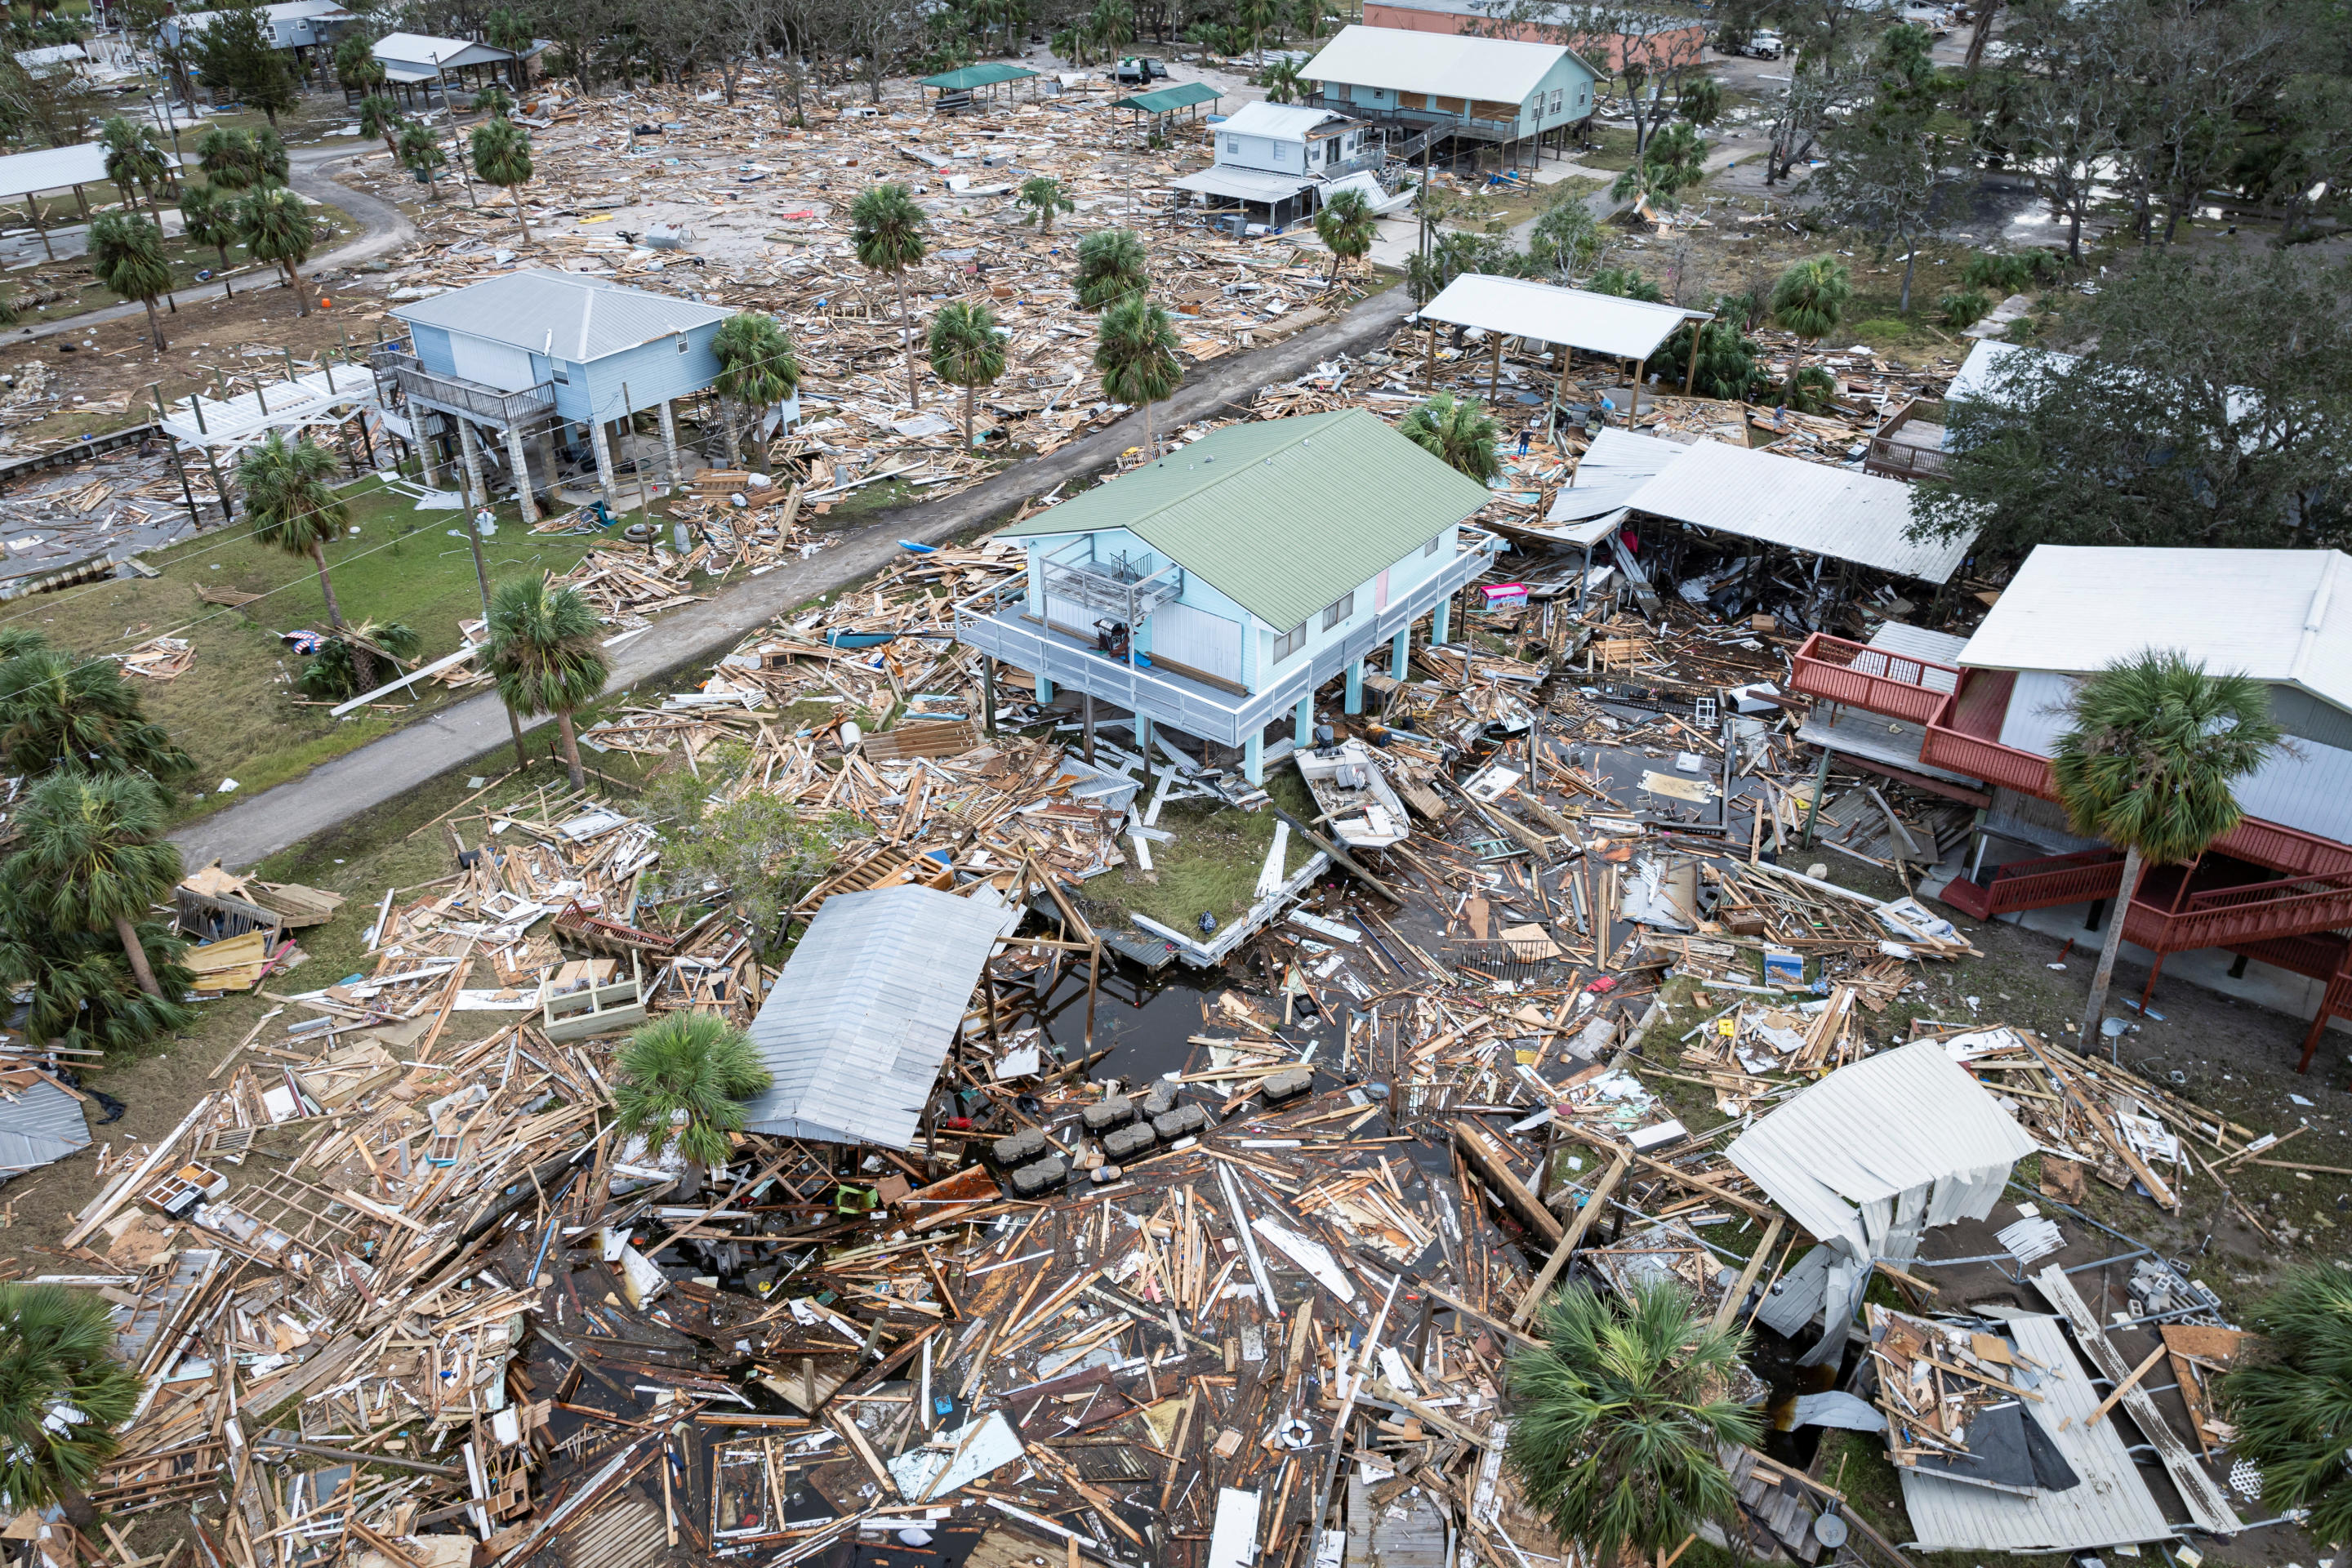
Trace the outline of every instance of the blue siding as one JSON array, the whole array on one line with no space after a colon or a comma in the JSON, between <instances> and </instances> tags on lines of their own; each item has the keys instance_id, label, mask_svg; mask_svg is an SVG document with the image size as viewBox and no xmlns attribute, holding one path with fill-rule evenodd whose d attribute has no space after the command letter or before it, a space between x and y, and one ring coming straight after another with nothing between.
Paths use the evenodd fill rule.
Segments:
<instances>
[{"instance_id":1,"label":"blue siding","mask_svg":"<svg viewBox=\"0 0 2352 1568\"><path fill-rule=\"evenodd\" d=\"M411 323L409 327L415 353L424 367L430 372L446 375L455 375L454 357L448 332L440 327Z\"/></svg>"},{"instance_id":2,"label":"blue siding","mask_svg":"<svg viewBox=\"0 0 2352 1568\"><path fill-rule=\"evenodd\" d=\"M720 323L711 322L688 330L687 352L679 353L675 337L667 335L586 365L571 367L571 384L556 386L558 411L572 420L584 422L593 417L608 421L620 417L624 410L623 389L625 383L628 406L643 411L667 399L687 396L709 389L721 370L712 345Z\"/></svg>"}]
</instances>

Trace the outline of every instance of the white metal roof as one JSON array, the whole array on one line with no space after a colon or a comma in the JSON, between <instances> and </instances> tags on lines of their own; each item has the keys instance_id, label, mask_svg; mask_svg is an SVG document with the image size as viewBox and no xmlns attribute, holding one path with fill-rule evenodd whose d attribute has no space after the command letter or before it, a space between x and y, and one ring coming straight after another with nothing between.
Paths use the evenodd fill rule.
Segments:
<instances>
[{"instance_id":1,"label":"white metal roof","mask_svg":"<svg viewBox=\"0 0 2352 1568\"><path fill-rule=\"evenodd\" d=\"M510 52L486 44L404 32L388 35L372 45L372 57L387 65L398 64L433 68L455 68L461 66L504 61L514 58Z\"/></svg>"},{"instance_id":2,"label":"white metal roof","mask_svg":"<svg viewBox=\"0 0 2352 1568\"><path fill-rule=\"evenodd\" d=\"M1994 1173L2004 1179L2015 1163L2038 1146L1976 1079L1954 1061L1939 1041L1925 1041L1886 1051L1833 1071L1763 1117L1728 1146L1726 1156L1807 1231L1825 1242L1844 1242L1857 1257L1869 1255L1869 1243L1859 1210L1923 1186L1937 1189L1925 1222L1931 1226L1985 1214L1951 1205L1970 1203Z\"/></svg>"},{"instance_id":3,"label":"white metal roof","mask_svg":"<svg viewBox=\"0 0 2352 1568\"><path fill-rule=\"evenodd\" d=\"M13 57L17 64L29 71L37 71L44 66L67 65L87 59L88 54L79 43L68 43L16 51Z\"/></svg>"},{"instance_id":4,"label":"white metal roof","mask_svg":"<svg viewBox=\"0 0 2352 1568\"><path fill-rule=\"evenodd\" d=\"M1348 122L1349 116L1326 109L1297 105L1279 105L1261 100L1251 102L1221 121L1214 128L1218 133L1233 132L1283 140L1301 140L1317 128L1328 122Z\"/></svg>"},{"instance_id":5,"label":"white metal roof","mask_svg":"<svg viewBox=\"0 0 2352 1568\"><path fill-rule=\"evenodd\" d=\"M2352 710L2352 559L2336 551L2166 549L2041 545L2033 550L1966 647L1960 663L1982 668L2086 674L2152 647L2179 649L2217 673L2241 673L2263 681L2299 687L2336 706Z\"/></svg>"},{"instance_id":6,"label":"white metal roof","mask_svg":"<svg viewBox=\"0 0 2352 1568\"><path fill-rule=\"evenodd\" d=\"M51 148L0 156L0 200L100 182L105 179L105 150L100 143L88 142L61 148Z\"/></svg>"},{"instance_id":7,"label":"white metal roof","mask_svg":"<svg viewBox=\"0 0 2352 1568\"><path fill-rule=\"evenodd\" d=\"M2053 1316L2014 1317L2008 1324L2020 1352L2048 1372L2032 1391L2042 1396L2028 1411L2080 1479L2069 1489L2021 1495L1897 1467L1913 1538L1926 1550L2042 1553L2168 1540L2174 1531L2127 1451L2115 1419L2087 1424L2103 1397Z\"/></svg>"},{"instance_id":8,"label":"white metal roof","mask_svg":"<svg viewBox=\"0 0 2352 1568\"><path fill-rule=\"evenodd\" d=\"M1646 361L1687 319L1711 320L1711 312L1484 274L1465 274L1456 278L1420 311L1423 318L1539 340L1633 361Z\"/></svg>"},{"instance_id":9,"label":"white metal roof","mask_svg":"<svg viewBox=\"0 0 2352 1568\"><path fill-rule=\"evenodd\" d=\"M1690 449L1684 444L1605 426L1596 434L1577 465L1572 484L1560 486L1545 520L1549 525L1598 518L1623 508L1633 494Z\"/></svg>"},{"instance_id":10,"label":"white metal roof","mask_svg":"<svg viewBox=\"0 0 2352 1568\"><path fill-rule=\"evenodd\" d=\"M620 285L604 278L532 268L509 273L425 300L398 305L389 313L406 321L440 328L583 364L656 339L727 319L730 310Z\"/></svg>"},{"instance_id":11,"label":"white metal roof","mask_svg":"<svg viewBox=\"0 0 2352 1568\"><path fill-rule=\"evenodd\" d=\"M1562 46L1368 26L1360 24L1345 26L1299 73L1306 79L1498 102L1521 103L1570 50Z\"/></svg>"},{"instance_id":12,"label":"white metal roof","mask_svg":"<svg viewBox=\"0 0 2352 1568\"><path fill-rule=\"evenodd\" d=\"M1276 174L1221 163L1171 182L1174 187L1200 194L1266 203L1284 201L1318 182L1313 176Z\"/></svg>"},{"instance_id":13,"label":"white metal roof","mask_svg":"<svg viewBox=\"0 0 2352 1568\"><path fill-rule=\"evenodd\" d=\"M1629 500L1627 505L1652 515L1934 583L1946 583L1969 552L1975 534L1948 541L1913 542L1905 535L1911 520L1912 488L1901 481L1703 439Z\"/></svg>"},{"instance_id":14,"label":"white metal roof","mask_svg":"<svg viewBox=\"0 0 2352 1568\"><path fill-rule=\"evenodd\" d=\"M260 7L264 19L273 26L280 22L297 20L349 19L350 14L340 0L280 0ZM171 18L182 30L195 32L205 31L221 13L217 9L183 14Z\"/></svg>"},{"instance_id":15,"label":"white metal roof","mask_svg":"<svg viewBox=\"0 0 2352 1568\"><path fill-rule=\"evenodd\" d=\"M902 1151L912 1143L936 1078L954 1042L981 971L1001 934L1019 920L1019 910L911 884L834 895L820 907L751 1026L750 1036L775 1082L745 1108L750 1130L828 1142L863 1142Z\"/></svg>"}]
</instances>

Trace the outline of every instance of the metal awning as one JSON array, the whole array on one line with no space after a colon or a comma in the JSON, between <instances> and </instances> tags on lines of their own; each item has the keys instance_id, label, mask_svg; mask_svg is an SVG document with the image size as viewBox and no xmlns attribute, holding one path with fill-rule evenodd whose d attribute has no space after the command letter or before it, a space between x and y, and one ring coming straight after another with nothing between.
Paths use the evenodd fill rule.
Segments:
<instances>
[{"instance_id":1,"label":"metal awning","mask_svg":"<svg viewBox=\"0 0 2352 1568\"><path fill-rule=\"evenodd\" d=\"M1318 183L1312 178L1278 174L1223 165L1215 165L1171 182L1173 187L1200 194L1268 204L1285 201Z\"/></svg>"},{"instance_id":2,"label":"metal awning","mask_svg":"<svg viewBox=\"0 0 2352 1568\"><path fill-rule=\"evenodd\" d=\"M1114 100L1110 106L1156 114L1169 112L1200 103L1220 100L1224 94L1203 82L1190 82Z\"/></svg>"},{"instance_id":3,"label":"metal awning","mask_svg":"<svg viewBox=\"0 0 2352 1568\"><path fill-rule=\"evenodd\" d=\"M1712 312L1483 274L1460 275L1420 311L1421 318L1559 344L1630 361L1646 361L1686 320L1711 321Z\"/></svg>"},{"instance_id":4,"label":"metal awning","mask_svg":"<svg viewBox=\"0 0 2352 1568\"><path fill-rule=\"evenodd\" d=\"M1571 483L1559 488L1545 520L1548 525L1559 525L1598 518L1622 510L1640 489L1685 454L1689 447L1679 443L1606 426L1598 432L1577 464Z\"/></svg>"}]
</instances>

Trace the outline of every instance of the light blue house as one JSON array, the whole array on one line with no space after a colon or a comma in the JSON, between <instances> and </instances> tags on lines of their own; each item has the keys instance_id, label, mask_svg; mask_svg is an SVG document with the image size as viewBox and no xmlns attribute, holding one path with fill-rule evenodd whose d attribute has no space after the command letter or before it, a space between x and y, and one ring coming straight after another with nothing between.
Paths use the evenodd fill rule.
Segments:
<instances>
[{"instance_id":1,"label":"light blue house","mask_svg":"<svg viewBox=\"0 0 2352 1568\"><path fill-rule=\"evenodd\" d=\"M409 329L411 348L377 355L405 399L433 479L435 438L455 442L475 491L481 492L480 455L486 449L516 478L527 521L535 519L524 435L537 437L546 484L556 478L555 447L584 434L607 506L618 505L612 443L639 411L656 409L671 481L680 477L674 403L709 390L720 371L712 342L730 309L630 288L592 275L527 268L392 310Z\"/></svg>"},{"instance_id":2,"label":"light blue house","mask_svg":"<svg viewBox=\"0 0 2352 1568\"><path fill-rule=\"evenodd\" d=\"M1366 411L1233 425L1059 505L1006 532L1027 551L1027 572L957 606L957 638L1036 677L1041 700L1061 684L1184 733L1241 751L1247 777L1261 782L1265 730L1286 716L1297 744L1308 743L1316 690L1335 678L1344 678L1346 711L1360 712L1365 662L1384 653L1394 676L1403 676L1412 623L1431 614L1433 641L1445 641L1450 597L1484 571L1500 541L1460 527L1489 499L1486 490Z\"/></svg>"},{"instance_id":3,"label":"light blue house","mask_svg":"<svg viewBox=\"0 0 2352 1568\"><path fill-rule=\"evenodd\" d=\"M1565 45L1352 25L1343 28L1299 73L1319 86L1303 99L1307 104L1368 120L1386 120L1440 139L1451 138L1501 145L1514 164L1531 143L1538 157L1546 144L1564 146L1572 129L1593 115L1597 71Z\"/></svg>"}]
</instances>

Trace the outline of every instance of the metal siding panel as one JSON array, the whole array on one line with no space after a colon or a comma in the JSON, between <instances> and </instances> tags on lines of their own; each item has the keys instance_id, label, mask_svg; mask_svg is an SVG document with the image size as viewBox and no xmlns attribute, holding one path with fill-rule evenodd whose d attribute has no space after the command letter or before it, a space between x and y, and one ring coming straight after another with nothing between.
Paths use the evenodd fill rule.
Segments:
<instances>
[{"instance_id":1,"label":"metal siding panel","mask_svg":"<svg viewBox=\"0 0 2352 1568\"><path fill-rule=\"evenodd\" d=\"M2296 754L2274 753L2250 777L2237 781L2232 789L2240 805L2248 815L2339 842L2352 841L2352 752L2304 739L2295 742Z\"/></svg>"},{"instance_id":2,"label":"metal siding panel","mask_svg":"<svg viewBox=\"0 0 2352 1568\"><path fill-rule=\"evenodd\" d=\"M2053 755L2057 739L2071 727L2072 721L2064 710L2072 696L2074 683L2070 677L2046 670L2029 670L2018 674L2006 709L1999 738L2000 743L2042 756Z\"/></svg>"},{"instance_id":3,"label":"metal siding panel","mask_svg":"<svg viewBox=\"0 0 2352 1568\"><path fill-rule=\"evenodd\" d=\"M1150 634L1144 652L1165 657L1192 668L1239 683L1243 667L1243 627L1236 622L1180 602L1161 606L1145 620Z\"/></svg>"},{"instance_id":4,"label":"metal siding panel","mask_svg":"<svg viewBox=\"0 0 2352 1568\"><path fill-rule=\"evenodd\" d=\"M421 323L409 323L413 349L420 363L428 370L446 375L456 374L453 345L449 332L440 327Z\"/></svg>"}]
</instances>

